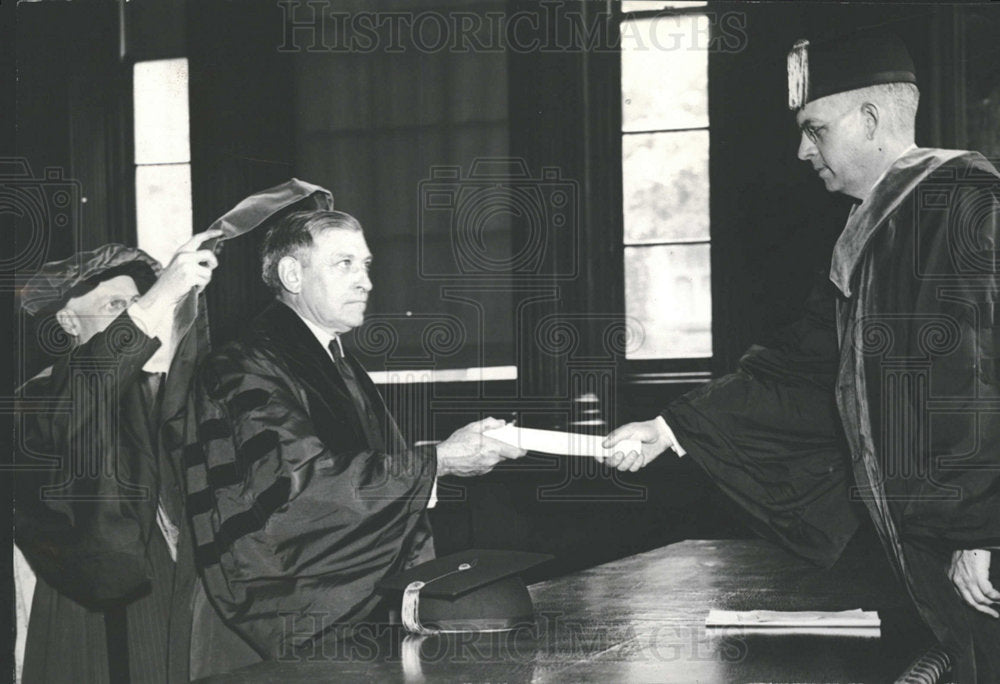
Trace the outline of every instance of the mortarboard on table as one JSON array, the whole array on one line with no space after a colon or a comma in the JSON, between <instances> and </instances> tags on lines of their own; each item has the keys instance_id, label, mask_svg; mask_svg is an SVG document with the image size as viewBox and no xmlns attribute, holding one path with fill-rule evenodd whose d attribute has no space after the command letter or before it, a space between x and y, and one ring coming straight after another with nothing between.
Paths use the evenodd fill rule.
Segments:
<instances>
[{"instance_id":1,"label":"mortarboard on table","mask_svg":"<svg viewBox=\"0 0 1000 684\"><path fill-rule=\"evenodd\" d=\"M551 555L516 551L473 549L436 559L384 579L375 587L378 592L390 598L392 604L400 608L403 623L407 630L419 634L460 632L508 631L534 623L533 603L520 574L552 559Z\"/></svg>"}]
</instances>

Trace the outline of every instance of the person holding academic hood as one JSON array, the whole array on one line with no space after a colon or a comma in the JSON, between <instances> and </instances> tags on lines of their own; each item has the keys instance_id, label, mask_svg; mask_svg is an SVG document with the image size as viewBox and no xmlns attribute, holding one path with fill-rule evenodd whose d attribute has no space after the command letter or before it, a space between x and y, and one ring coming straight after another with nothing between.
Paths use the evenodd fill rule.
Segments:
<instances>
[{"instance_id":1,"label":"person holding academic hood","mask_svg":"<svg viewBox=\"0 0 1000 684\"><path fill-rule=\"evenodd\" d=\"M333 200L325 189L294 179L244 200L179 248L165 268L142 250L113 243L43 266L20 292L21 305L53 339L51 347L67 341L67 353L21 388L15 499L15 563L21 596L34 581L23 668L23 682L189 682L192 596L198 582L185 512L183 447L197 438L189 390L196 367L209 350L209 328L202 292L211 280L221 242L244 234L272 215L296 206L325 206Z\"/></svg>"},{"instance_id":2,"label":"person holding academic hood","mask_svg":"<svg viewBox=\"0 0 1000 684\"><path fill-rule=\"evenodd\" d=\"M21 291L21 307L40 322L40 330L65 347L65 354L18 390L14 525L18 577L34 586L22 674L24 684L41 683L187 681L187 633L191 622L184 599L173 590L193 574L193 565L184 556L183 495L169 456L171 441L181 440L170 422L184 404L196 360L207 350L207 324L200 294L209 283L218 259L202 244L223 234L213 229L195 236L179 248L165 268L142 250L113 243L42 266Z\"/></svg>"},{"instance_id":3,"label":"person holding academic hood","mask_svg":"<svg viewBox=\"0 0 1000 684\"><path fill-rule=\"evenodd\" d=\"M847 497L865 506L895 571L951 661L956 682L1000 682L1000 557L1000 305L1000 173L978 152L924 148L915 145L915 119L919 96L913 61L899 37L877 31L863 31L823 42L798 41L788 55L789 104L800 130L799 158L808 163L827 189L856 200L833 252L830 274L834 297L810 297L810 315L794 327L781 349L751 348L737 371L675 401L653 420L625 425L607 437L607 447L629 437L643 441L642 453L615 454L610 465L635 471L667 449L688 454L745 509L758 528L800 554L827 564L836 559L855 526ZM845 459L836 458L838 431L846 441Z\"/></svg>"}]
</instances>

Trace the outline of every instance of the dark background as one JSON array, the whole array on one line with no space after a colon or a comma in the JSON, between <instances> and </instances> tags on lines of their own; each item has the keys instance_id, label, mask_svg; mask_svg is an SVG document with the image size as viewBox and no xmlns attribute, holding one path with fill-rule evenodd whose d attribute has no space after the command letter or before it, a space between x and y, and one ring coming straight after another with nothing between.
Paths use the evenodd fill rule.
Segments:
<instances>
[{"instance_id":1,"label":"dark background","mask_svg":"<svg viewBox=\"0 0 1000 684\"><path fill-rule=\"evenodd\" d=\"M574 398L594 390L607 425L651 417L671 398L694 387L668 375L686 368L724 374L747 347L796 317L811 283L825 267L849 205L828 193L795 154L799 139L786 104L785 54L794 39L883 24L899 33L914 54L922 91L917 144L976 149L1000 157L1000 7L983 5L709 4L709 13L739 17L746 41L710 54L711 196L714 358L704 364L628 364L619 345L608 341L622 324L622 291L619 62L613 49L581 49L579 35L560 50L456 53L413 49L364 53L311 49L310 29L290 36L282 26L287 11L275 3L161 0L123 4L72 2L23 3L17 7L16 156L31 166L22 183L39 184L49 166L86 198L68 229L43 231L41 247L26 249L36 237L24 220L14 225L22 272L81 249L135 240L130 68L135 61L184 55L189 58L194 225L199 231L245 196L294 176L332 189L338 206L361 219L376 259L370 318L383 326L355 335L355 347L369 369L515 365L517 381L390 385L383 392L411 440L441 439L461 425L484 415L517 416L522 425L566 429L580 414ZM665 456L635 475L617 475L589 462L534 456L475 481L441 484L442 504L433 512L439 554L465 547L525 548L558 554L554 572L583 567L682 538L748 535L734 510L690 463ZM572 183L579 201L567 231L544 234L536 259L508 269L462 269L445 222L427 212L420 192L433 167L458 166L467 175L475 157L519 157L533 179L552 166L556 182ZM215 344L229 340L268 298L257 276L258 233L228 243L208 296ZM531 236L528 224L506 215L486 224L483 240L489 256L512 263ZM379 11L543 12L536 2L379 3ZM46 363L33 352L33 322L17 319L16 380L23 381ZM568 3L564 8L613 32L615 17L603 13L605 3ZM366 9L365 2L332 3L337 12ZM556 338L541 335L554 320L562 327Z\"/></svg>"}]
</instances>

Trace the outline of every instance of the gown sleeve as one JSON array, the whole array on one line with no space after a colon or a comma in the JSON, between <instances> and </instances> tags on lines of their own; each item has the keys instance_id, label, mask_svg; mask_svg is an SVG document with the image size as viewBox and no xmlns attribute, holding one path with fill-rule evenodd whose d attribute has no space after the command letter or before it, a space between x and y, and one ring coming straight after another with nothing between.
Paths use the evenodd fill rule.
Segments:
<instances>
[{"instance_id":1,"label":"gown sleeve","mask_svg":"<svg viewBox=\"0 0 1000 684\"><path fill-rule=\"evenodd\" d=\"M274 659L331 628L364 618L379 601L373 589L380 577L400 569L407 559L408 544L426 517L424 512L436 472L436 452L432 446L393 453L357 449L353 438L341 444L319 438L304 391L266 355L233 346L211 355L199 374L195 397L199 442L188 447L185 456L189 516L196 545L195 555L208 595L225 621L266 659Z\"/></svg>"},{"instance_id":2,"label":"gown sleeve","mask_svg":"<svg viewBox=\"0 0 1000 684\"><path fill-rule=\"evenodd\" d=\"M838 359L834 299L829 283L816 285L808 299L804 318L780 331L772 347L753 346L743 355L735 372L710 382L672 402L661 414L674 432L678 442L718 486L748 514L751 528L799 555L825 567L835 562L859 523L855 506L849 502L850 458L842 437L834 390Z\"/></svg>"},{"instance_id":3,"label":"gown sleeve","mask_svg":"<svg viewBox=\"0 0 1000 684\"><path fill-rule=\"evenodd\" d=\"M133 500L144 494L128 488L135 455L119 438L118 429L146 429L142 426L123 427L122 397L134 386L142 368L161 343L139 330L127 313L123 313L106 328L55 364L48 375L31 380L21 391L17 438L18 468L15 477L15 540L35 572L54 588L84 605L99 608L130 597L147 585L148 577L143 536L138 519L128 512Z\"/></svg>"}]
</instances>

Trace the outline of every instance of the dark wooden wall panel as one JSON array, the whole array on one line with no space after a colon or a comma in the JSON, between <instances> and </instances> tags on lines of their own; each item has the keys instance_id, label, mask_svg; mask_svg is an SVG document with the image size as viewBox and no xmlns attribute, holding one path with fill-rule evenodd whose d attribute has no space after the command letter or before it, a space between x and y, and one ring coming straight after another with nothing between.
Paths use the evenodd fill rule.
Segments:
<instances>
[{"instance_id":1,"label":"dark wooden wall panel","mask_svg":"<svg viewBox=\"0 0 1000 684\"><path fill-rule=\"evenodd\" d=\"M294 176L294 85L292 57L276 50L282 39L280 7L268 2L198 1L187 4L186 18L190 91L192 179L194 230L199 232L245 197ZM258 250L263 234L256 231L226 243L207 295L214 345L229 341L271 298L260 278Z\"/></svg>"},{"instance_id":2,"label":"dark wooden wall panel","mask_svg":"<svg viewBox=\"0 0 1000 684\"><path fill-rule=\"evenodd\" d=\"M368 318L393 340L389 349L364 343L370 336L361 330L347 340L370 367L427 362L438 368L514 365L513 312L508 273L466 275L455 267L455 224L448 220L456 213L428 213L422 185L439 167L458 167L457 178L447 186L461 208L463 191L470 186L464 179L477 159L508 156L508 136L506 58L502 52L459 52L446 49L422 49L406 31L396 34L386 28L377 31L379 48L369 51L297 50L294 55L296 88L295 111L296 172L303 178L331 189L336 207L355 215L363 224L374 259ZM501 215L484 228L489 256L501 260L510 255L511 223ZM425 325L457 326L464 343L439 350L424 337ZM337 22L330 20L325 33L346 42L357 37L349 28L339 35ZM449 11L450 4L426 2L412 8L416 12ZM358 13L371 9L363 3L338 4L337 11ZM470 3L466 10L480 13L501 7L496 3ZM449 290L469 286L493 288L454 296ZM387 47L398 42L399 51Z\"/></svg>"},{"instance_id":3,"label":"dark wooden wall panel","mask_svg":"<svg viewBox=\"0 0 1000 684\"><path fill-rule=\"evenodd\" d=\"M119 59L117 8L111 4L67 3L21 3L13 13L16 21L16 86L10 85L17 99L11 120L16 127L14 145L4 162L2 173L9 186L3 218L11 223L8 238L18 280L22 281L47 261L65 258L80 250L92 249L109 242L135 243L133 176L131 164L131 69ZM52 361L39 350L36 338L36 321L24 316L17 321L15 339L18 385Z\"/></svg>"}]
</instances>

